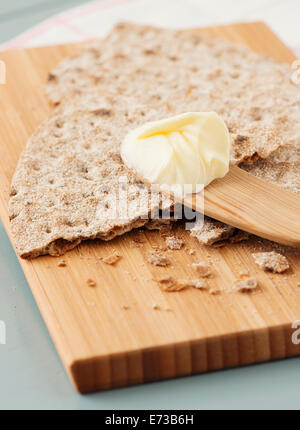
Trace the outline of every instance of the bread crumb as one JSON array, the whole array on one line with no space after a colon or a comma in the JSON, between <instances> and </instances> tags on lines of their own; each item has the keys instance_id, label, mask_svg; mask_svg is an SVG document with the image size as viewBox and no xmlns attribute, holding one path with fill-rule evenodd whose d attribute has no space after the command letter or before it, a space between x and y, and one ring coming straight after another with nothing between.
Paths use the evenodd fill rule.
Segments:
<instances>
[{"instance_id":1,"label":"bread crumb","mask_svg":"<svg viewBox=\"0 0 300 430\"><path fill-rule=\"evenodd\" d=\"M122 309L125 310L127 310L131 308L127 305L122 305Z\"/></svg>"},{"instance_id":2,"label":"bread crumb","mask_svg":"<svg viewBox=\"0 0 300 430\"><path fill-rule=\"evenodd\" d=\"M143 246L145 242L143 238L144 237L139 236L135 236L133 239L133 241L134 245L138 247L142 247Z\"/></svg>"},{"instance_id":3,"label":"bread crumb","mask_svg":"<svg viewBox=\"0 0 300 430\"><path fill-rule=\"evenodd\" d=\"M66 267L67 265L65 261L66 260L62 260L56 265L59 267Z\"/></svg>"},{"instance_id":4,"label":"bread crumb","mask_svg":"<svg viewBox=\"0 0 300 430\"><path fill-rule=\"evenodd\" d=\"M206 281L207 280L202 279L204 280L197 280L193 286L194 288L199 289L207 289L208 287Z\"/></svg>"},{"instance_id":5,"label":"bread crumb","mask_svg":"<svg viewBox=\"0 0 300 430\"><path fill-rule=\"evenodd\" d=\"M116 264L121 258L121 256L117 254L112 254L108 256L103 258L102 260L105 264L112 265Z\"/></svg>"},{"instance_id":6,"label":"bread crumb","mask_svg":"<svg viewBox=\"0 0 300 430\"><path fill-rule=\"evenodd\" d=\"M240 277L244 277L249 275L249 271L247 270L241 270L239 273Z\"/></svg>"},{"instance_id":7,"label":"bread crumb","mask_svg":"<svg viewBox=\"0 0 300 430\"><path fill-rule=\"evenodd\" d=\"M159 310L161 308L156 304L152 304L152 308L155 310Z\"/></svg>"},{"instance_id":8,"label":"bread crumb","mask_svg":"<svg viewBox=\"0 0 300 430\"><path fill-rule=\"evenodd\" d=\"M187 288L205 289L209 288L208 287L205 280L197 280L199 279L188 280L182 279L184 280L177 280L170 276L164 276L154 280L160 284L161 288L165 291L169 292L180 291Z\"/></svg>"},{"instance_id":9,"label":"bread crumb","mask_svg":"<svg viewBox=\"0 0 300 430\"><path fill-rule=\"evenodd\" d=\"M248 277L235 283L233 287L233 290L240 292L248 292L256 289L258 285L257 279L253 277Z\"/></svg>"},{"instance_id":10,"label":"bread crumb","mask_svg":"<svg viewBox=\"0 0 300 430\"><path fill-rule=\"evenodd\" d=\"M221 243L221 246L225 246L222 244L230 237L235 233L236 229L233 227L225 225L220 222L216 221L206 218L203 225L202 219L200 223L196 222L194 227L191 230L191 236L196 237L201 245L208 245L210 246L219 242Z\"/></svg>"},{"instance_id":11,"label":"bread crumb","mask_svg":"<svg viewBox=\"0 0 300 430\"><path fill-rule=\"evenodd\" d=\"M282 273L289 269L290 266L288 261L286 257L274 251L270 252L266 252L256 253L252 254L256 264L261 268L266 271L270 271L274 273Z\"/></svg>"},{"instance_id":12,"label":"bread crumb","mask_svg":"<svg viewBox=\"0 0 300 430\"><path fill-rule=\"evenodd\" d=\"M300 282L298 282L297 285L297 287L300 287Z\"/></svg>"},{"instance_id":13,"label":"bread crumb","mask_svg":"<svg viewBox=\"0 0 300 430\"><path fill-rule=\"evenodd\" d=\"M217 288L210 288L209 290L209 294L212 295L216 295L220 294L221 290Z\"/></svg>"},{"instance_id":14,"label":"bread crumb","mask_svg":"<svg viewBox=\"0 0 300 430\"><path fill-rule=\"evenodd\" d=\"M167 236L165 240L167 247L172 250L179 250L183 247L184 243L181 239L177 238L174 236Z\"/></svg>"},{"instance_id":15,"label":"bread crumb","mask_svg":"<svg viewBox=\"0 0 300 430\"><path fill-rule=\"evenodd\" d=\"M164 276L166 277L161 277L157 279L153 279L160 284L160 287L164 290L162 291L171 292L175 292L180 291L186 288L186 286L182 284L179 284L173 277L169 276Z\"/></svg>"},{"instance_id":16,"label":"bread crumb","mask_svg":"<svg viewBox=\"0 0 300 430\"><path fill-rule=\"evenodd\" d=\"M149 253L147 260L149 263L155 266L159 266L164 267L170 265L170 260L159 252L155 251L153 251Z\"/></svg>"},{"instance_id":17,"label":"bread crumb","mask_svg":"<svg viewBox=\"0 0 300 430\"><path fill-rule=\"evenodd\" d=\"M203 278L203 280L194 279L192 280L180 280L179 279L178 284L182 285L186 288L193 287L191 288L202 289L207 289L208 287L206 282Z\"/></svg>"},{"instance_id":18,"label":"bread crumb","mask_svg":"<svg viewBox=\"0 0 300 430\"><path fill-rule=\"evenodd\" d=\"M188 255L194 255L195 254L195 250L193 249L189 249L188 253L190 254Z\"/></svg>"},{"instance_id":19,"label":"bread crumb","mask_svg":"<svg viewBox=\"0 0 300 430\"><path fill-rule=\"evenodd\" d=\"M209 277L213 274L212 273L211 268L204 263L200 263L202 262L198 263L194 263L192 264L192 268L196 271L199 276L204 278Z\"/></svg>"},{"instance_id":20,"label":"bread crumb","mask_svg":"<svg viewBox=\"0 0 300 430\"><path fill-rule=\"evenodd\" d=\"M95 287L96 286L96 282L93 280L89 278L87 281L87 285L90 287Z\"/></svg>"}]
</instances>

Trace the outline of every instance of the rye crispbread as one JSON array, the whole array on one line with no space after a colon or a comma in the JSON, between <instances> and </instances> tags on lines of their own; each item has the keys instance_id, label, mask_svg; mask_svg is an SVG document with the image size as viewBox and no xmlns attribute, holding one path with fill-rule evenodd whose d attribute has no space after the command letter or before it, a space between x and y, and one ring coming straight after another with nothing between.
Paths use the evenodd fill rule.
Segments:
<instances>
[{"instance_id":1,"label":"rye crispbread","mask_svg":"<svg viewBox=\"0 0 300 430\"><path fill-rule=\"evenodd\" d=\"M135 115L143 116L149 110L155 109L158 118L161 111L166 117L189 111L216 111L222 116L230 130L232 139L232 162L238 163L242 161L251 162L268 156L278 148L281 143L280 131L276 121L276 117L260 110L262 94L275 76L275 84L279 86L287 79L289 68L261 55L256 54L242 46L207 37L191 31L180 31L161 29L148 26L122 23L115 26L105 40L87 45L79 55L64 61L50 75L47 87L47 94L54 104L68 105L69 107L86 105L88 100L97 100L106 106L127 105L129 118L131 118L131 105ZM135 108L140 105L140 112ZM283 109L279 109L280 116Z\"/></svg>"},{"instance_id":2,"label":"rye crispbread","mask_svg":"<svg viewBox=\"0 0 300 430\"><path fill-rule=\"evenodd\" d=\"M269 252L261 252L252 254L256 264L261 268L266 271L270 271L274 273L282 273L286 271L290 268L290 265L288 259L283 255L277 252L273 251Z\"/></svg>"},{"instance_id":3,"label":"rye crispbread","mask_svg":"<svg viewBox=\"0 0 300 430\"><path fill-rule=\"evenodd\" d=\"M12 182L9 209L12 231L17 250L23 258L31 258L43 254L60 255L77 245L81 240L97 238L109 240L134 228L139 227L148 222L149 211L158 212L162 198L156 193L152 193L150 202L147 186L137 183L134 177L130 174L121 161L116 142L120 141L127 128L126 124L121 122L123 117L117 113L118 119L115 128L111 124L111 117L97 113L80 111L69 114L60 113L53 116L41 125L37 132L31 137L24 152L21 157ZM115 213L117 198L120 211Z\"/></svg>"},{"instance_id":4,"label":"rye crispbread","mask_svg":"<svg viewBox=\"0 0 300 430\"><path fill-rule=\"evenodd\" d=\"M158 208L161 202L159 195L149 204L145 187L137 183L124 167L119 155L119 146L127 131L147 121L159 119L187 111L216 111L224 118L230 130L232 141L231 163L245 162L244 167L269 180L269 174L262 173L263 159L274 153L272 160L276 160L277 150L283 142L288 144L288 151L296 150L299 164L299 125L297 133L297 110L299 106L299 96L290 80L290 68L263 56L258 55L241 46L206 37L193 32L166 30L130 24L118 24L106 39L86 46L78 56L65 60L49 77L47 92L53 103L57 105L51 118L43 124L29 141L13 178L10 205L12 232L20 255L27 258L43 254L60 255L85 239L98 237L107 240L147 223L148 210ZM125 176L134 187L130 215L123 220L109 218L105 205L108 199L112 203L114 191L120 176ZM236 233L235 229L219 223L216 235L215 221L205 219L206 232L214 231L212 243ZM292 183L294 176L292 172L287 182ZM99 206L104 205L102 213Z\"/></svg>"}]
</instances>

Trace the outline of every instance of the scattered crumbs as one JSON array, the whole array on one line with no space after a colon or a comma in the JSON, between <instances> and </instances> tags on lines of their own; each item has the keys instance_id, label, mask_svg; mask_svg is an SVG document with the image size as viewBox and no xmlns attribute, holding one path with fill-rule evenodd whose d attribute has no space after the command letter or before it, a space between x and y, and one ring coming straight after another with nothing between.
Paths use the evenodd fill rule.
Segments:
<instances>
[{"instance_id":1,"label":"scattered crumbs","mask_svg":"<svg viewBox=\"0 0 300 430\"><path fill-rule=\"evenodd\" d=\"M122 305L122 309L124 310L128 310L131 308L127 305Z\"/></svg>"},{"instance_id":2,"label":"scattered crumbs","mask_svg":"<svg viewBox=\"0 0 300 430\"><path fill-rule=\"evenodd\" d=\"M161 245L156 244L152 244L152 248L155 250L159 251L166 250L166 248Z\"/></svg>"},{"instance_id":3,"label":"scattered crumbs","mask_svg":"<svg viewBox=\"0 0 300 430\"><path fill-rule=\"evenodd\" d=\"M198 263L194 263L192 264L192 268L196 271L199 276L204 278L209 277L213 274L212 273L211 268L204 263L200 263L202 262Z\"/></svg>"},{"instance_id":4,"label":"scattered crumbs","mask_svg":"<svg viewBox=\"0 0 300 430\"><path fill-rule=\"evenodd\" d=\"M282 273L289 269L290 266L288 261L286 257L274 251L270 252L266 252L256 253L252 254L256 264L261 268L266 271L270 271L274 273Z\"/></svg>"},{"instance_id":5,"label":"scattered crumbs","mask_svg":"<svg viewBox=\"0 0 300 430\"><path fill-rule=\"evenodd\" d=\"M159 310L161 308L156 304L152 304L152 308L155 310Z\"/></svg>"},{"instance_id":6,"label":"scattered crumbs","mask_svg":"<svg viewBox=\"0 0 300 430\"><path fill-rule=\"evenodd\" d=\"M258 285L257 279L253 277L248 277L235 283L233 287L233 290L240 292L249 292L256 289Z\"/></svg>"},{"instance_id":7,"label":"scattered crumbs","mask_svg":"<svg viewBox=\"0 0 300 430\"><path fill-rule=\"evenodd\" d=\"M190 288L188 287L199 289L207 289L208 287L206 282L203 278L203 280L194 279L192 280L180 280L179 279L178 284L182 285L186 288Z\"/></svg>"},{"instance_id":8,"label":"scattered crumbs","mask_svg":"<svg viewBox=\"0 0 300 430\"><path fill-rule=\"evenodd\" d=\"M115 253L112 254L108 256L103 258L102 260L105 264L112 265L116 264L121 258L121 256Z\"/></svg>"},{"instance_id":9,"label":"scattered crumbs","mask_svg":"<svg viewBox=\"0 0 300 430\"><path fill-rule=\"evenodd\" d=\"M188 254L190 255L194 255L195 254L195 250L191 248L191 249L188 250Z\"/></svg>"},{"instance_id":10,"label":"scattered crumbs","mask_svg":"<svg viewBox=\"0 0 300 430\"><path fill-rule=\"evenodd\" d=\"M210 288L209 290L209 294L212 295L216 295L220 294L221 290L217 288Z\"/></svg>"},{"instance_id":11,"label":"scattered crumbs","mask_svg":"<svg viewBox=\"0 0 300 430\"><path fill-rule=\"evenodd\" d=\"M300 282L298 282L297 285L297 287L300 287Z\"/></svg>"},{"instance_id":12,"label":"scattered crumbs","mask_svg":"<svg viewBox=\"0 0 300 430\"><path fill-rule=\"evenodd\" d=\"M55 81L57 77L56 76L55 74L51 73L49 73L48 76L48 82L53 81Z\"/></svg>"},{"instance_id":13,"label":"scattered crumbs","mask_svg":"<svg viewBox=\"0 0 300 430\"><path fill-rule=\"evenodd\" d=\"M179 250L183 247L184 243L181 239L177 238L174 236L169 236L165 238L166 246L171 250Z\"/></svg>"},{"instance_id":14,"label":"scattered crumbs","mask_svg":"<svg viewBox=\"0 0 300 430\"><path fill-rule=\"evenodd\" d=\"M171 276L164 276L154 280L159 283L161 287L164 291L171 292L180 291L189 288L203 289L207 289L208 288L207 284L205 280L200 280L196 279L190 280L184 280L186 279L178 280L175 279Z\"/></svg>"},{"instance_id":15,"label":"scattered crumbs","mask_svg":"<svg viewBox=\"0 0 300 430\"><path fill-rule=\"evenodd\" d=\"M60 267L66 267L67 265L65 261L66 260L62 260L58 262L57 266Z\"/></svg>"},{"instance_id":16,"label":"scattered crumbs","mask_svg":"<svg viewBox=\"0 0 300 430\"><path fill-rule=\"evenodd\" d=\"M164 290L162 291L171 292L175 292L180 291L186 288L186 286L182 284L179 284L173 277L169 276L166 276L155 279L153 280L161 285L159 286Z\"/></svg>"},{"instance_id":17,"label":"scattered crumbs","mask_svg":"<svg viewBox=\"0 0 300 430\"><path fill-rule=\"evenodd\" d=\"M242 277L248 276L249 275L249 271L247 270L243 270L239 272L239 276Z\"/></svg>"},{"instance_id":18,"label":"scattered crumbs","mask_svg":"<svg viewBox=\"0 0 300 430\"><path fill-rule=\"evenodd\" d=\"M149 263L155 266L159 266L164 267L170 265L170 260L159 252L157 251L153 251L149 253L147 260Z\"/></svg>"},{"instance_id":19,"label":"scattered crumbs","mask_svg":"<svg viewBox=\"0 0 300 430\"><path fill-rule=\"evenodd\" d=\"M93 280L89 278L87 281L87 285L90 287L92 287L92 288L96 286L96 282Z\"/></svg>"},{"instance_id":20,"label":"scattered crumbs","mask_svg":"<svg viewBox=\"0 0 300 430\"><path fill-rule=\"evenodd\" d=\"M206 280L202 279L204 280L198 280L194 283L193 287L197 289L207 289L207 285Z\"/></svg>"},{"instance_id":21,"label":"scattered crumbs","mask_svg":"<svg viewBox=\"0 0 300 430\"><path fill-rule=\"evenodd\" d=\"M141 236L138 235L134 237L132 241L134 245L138 247L142 247L143 246L145 242L142 236Z\"/></svg>"}]
</instances>

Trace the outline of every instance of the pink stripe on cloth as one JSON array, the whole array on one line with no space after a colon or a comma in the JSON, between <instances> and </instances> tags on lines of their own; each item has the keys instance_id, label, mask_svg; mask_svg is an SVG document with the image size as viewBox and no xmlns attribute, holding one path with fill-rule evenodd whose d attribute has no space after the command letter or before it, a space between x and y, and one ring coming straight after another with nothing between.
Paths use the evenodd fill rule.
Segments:
<instances>
[{"instance_id":1,"label":"pink stripe on cloth","mask_svg":"<svg viewBox=\"0 0 300 430\"><path fill-rule=\"evenodd\" d=\"M69 21L58 16L53 20L55 24L56 23L61 24L65 26L73 32L79 36L84 38L85 39L90 39L94 36L93 35L78 27L70 21Z\"/></svg>"},{"instance_id":2,"label":"pink stripe on cloth","mask_svg":"<svg viewBox=\"0 0 300 430\"><path fill-rule=\"evenodd\" d=\"M20 47L22 47L22 45L30 40L36 36L38 36L43 33L49 29L53 28L53 19L51 19L43 23L23 34L17 37L11 41L1 46L7 49L12 49Z\"/></svg>"},{"instance_id":3,"label":"pink stripe on cloth","mask_svg":"<svg viewBox=\"0 0 300 430\"><path fill-rule=\"evenodd\" d=\"M49 19L10 41L6 43L2 44L1 48L6 50L11 49L19 48L36 37L55 27L56 23L66 27L77 35L82 37L85 39L94 37L94 35L90 34L79 28L71 22L73 19L96 11L113 8L138 1L139 0L102 0L84 7L80 7L73 10L62 13Z\"/></svg>"}]
</instances>

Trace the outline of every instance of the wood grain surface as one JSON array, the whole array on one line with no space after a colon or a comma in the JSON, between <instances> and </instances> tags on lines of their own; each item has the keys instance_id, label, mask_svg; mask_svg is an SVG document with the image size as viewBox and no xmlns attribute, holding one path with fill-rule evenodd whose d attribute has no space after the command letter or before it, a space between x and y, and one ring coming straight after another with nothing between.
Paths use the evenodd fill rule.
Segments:
<instances>
[{"instance_id":1,"label":"wood grain surface","mask_svg":"<svg viewBox=\"0 0 300 430\"><path fill-rule=\"evenodd\" d=\"M177 226L174 232L186 242L183 250L168 252L172 264L169 268L155 267L147 262L148 253L158 246L165 247L165 240L157 231L132 232L108 243L97 241L84 243L63 257L66 267L59 267L59 259L46 256L30 261L19 261L60 356L77 390L87 392L145 382L282 358L300 354L300 346L292 343L292 322L300 319L300 256L296 251L286 248L282 249L292 265L287 273L279 275L264 272L254 264L252 252L271 248L268 243L254 240L239 244L231 244L223 248L204 248L181 226ZM10 182L20 154L28 138L42 120L48 116L50 109L43 87L48 73L61 59L78 51L79 45L64 45L1 53L0 60L5 61L7 69L7 84L0 87L0 136L0 182L1 186L0 203L1 218L10 236L7 209ZM280 61L291 62L295 58L263 23L251 23L195 30L248 45L253 50L268 54ZM219 294L191 289L175 293L164 293L152 279L167 274L182 279L192 279L191 263L203 261L211 265L213 276L208 280L209 288L221 290ZM259 280L257 293L243 294L232 291L233 283L246 271ZM123 257L115 266L106 265L101 259L115 251ZM87 279L92 279L97 283L94 288L88 286ZM139 247L133 240L138 236L144 241ZM188 254L191 248L195 250L195 255Z\"/></svg>"}]
</instances>

